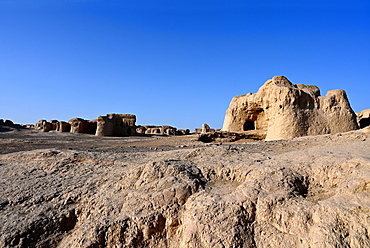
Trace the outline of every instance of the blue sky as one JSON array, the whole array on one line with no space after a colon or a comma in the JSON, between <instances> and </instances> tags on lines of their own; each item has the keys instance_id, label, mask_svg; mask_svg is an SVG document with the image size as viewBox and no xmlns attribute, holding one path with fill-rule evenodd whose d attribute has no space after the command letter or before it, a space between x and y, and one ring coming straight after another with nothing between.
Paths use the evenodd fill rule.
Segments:
<instances>
[{"instance_id":1,"label":"blue sky","mask_svg":"<svg viewBox=\"0 0 370 248\"><path fill-rule=\"evenodd\" d=\"M110 113L129 113L137 115L137 124L163 124L192 129L206 123L215 128L222 127L225 112L232 97L256 91L267 80L277 75L284 75L294 83L318 85L323 96L330 89L345 89L355 112L370 108L368 94L370 87L370 0L293 1L181 0L152 0L0 0L0 118L12 120L17 123L34 123L41 119L67 120L76 117L91 119Z\"/></svg>"}]
</instances>

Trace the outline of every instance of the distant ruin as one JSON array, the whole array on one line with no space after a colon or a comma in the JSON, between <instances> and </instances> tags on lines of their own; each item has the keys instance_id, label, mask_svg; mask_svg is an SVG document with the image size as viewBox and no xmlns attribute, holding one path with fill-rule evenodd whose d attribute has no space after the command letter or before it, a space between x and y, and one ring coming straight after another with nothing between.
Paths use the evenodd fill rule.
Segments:
<instances>
[{"instance_id":1,"label":"distant ruin","mask_svg":"<svg viewBox=\"0 0 370 248\"><path fill-rule=\"evenodd\" d=\"M68 121L68 122L70 125L70 132L73 133L87 133L87 131L88 121L81 118L74 118Z\"/></svg>"},{"instance_id":2,"label":"distant ruin","mask_svg":"<svg viewBox=\"0 0 370 248\"><path fill-rule=\"evenodd\" d=\"M70 132L71 128L71 125L69 123L62 121L61 121L57 123L56 131L61 132Z\"/></svg>"},{"instance_id":3,"label":"distant ruin","mask_svg":"<svg viewBox=\"0 0 370 248\"><path fill-rule=\"evenodd\" d=\"M266 132L266 140L288 139L303 136L325 134L343 132L358 129L358 125L356 120L356 116L350 105L344 90L333 90L328 92L326 96L320 96L320 91L317 86L305 85L301 84L293 85L285 76L277 76L272 79L267 81L255 94L251 93L234 97L231 102L224 119L223 131L238 132L251 132L257 130Z\"/></svg>"},{"instance_id":4,"label":"distant ruin","mask_svg":"<svg viewBox=\"0 0 370 248\"><path fill-rule=\"evenodd\" d=\"M136 133L136 128L135 124L136 120L136 116L135 115L127 114L108 114L105 116L99 116L97 120L97 124L96 133L97 136L124 136L135 135Z\"/></svg>"},{"instance_id":5,"label":"distant ruin","mask_svg":"<svg viewBox=\"0 0 370 248\"><path fill-rule=\"evenodd\" d=\"M15 123L11 120L4 119L0 119L0 132L6 132L16 130L27 129L32 128L35 126L33 125L24 125Z\"/></svg>"},{"instance_id":6,"label":"distant ruin","mask_svg":"<svg viewBox=\"0 0 370 248\"><path fill-rule=\"evenodd\" d=\"M42 131L43 132L48 132L52 130L56 130L55 129L55 128L53 129L53 123L52 121L48 122L47 120L39 120L34 126L35 129L38 130Z\"/></svg>"},{"instance_id":7,"label":"distant ruin","mask_svg":"<svg viewBox=\"0 0 370 248\"><path fill-rule=\"evenodd\" d=\"M14 125L13 121L9 120L0 119L0 125L9 126L13 126Z\"/></svg>"},{"instance_id":8,"label":"distant ruin","mask_svg":"<svg viewBox=\"0 0 370 248\"><path fill-rule=\"evenodd\" d=\"M71 119L67 122L54 120L50 121L42 120L38 121L35 125L34 128L41 131L46 132L52 131L63 132L80 133L93 134L97 136L127 136L136 134L136 128L135 124L136 120L136 116L129 114L108 114L105 116L100 116L94 120L86 120L82 118L75 118Z\"/></svg>"},{"instance_id":9,"label":"distant ruin","mask_svg":"<svg viewBox=\"0 0 370 248\"><path fill-rule=\"evenodd\" d=\"M54 131L59 132L84 133L89 134L93 134L97 136L118 136L116 137L125 136L149 134L160 135L186 135L190 134L190 129L178 129L174 127L166 125L161 126L149 125L142 126L140 125L136 125L136 116L131 114L108 114L104 116L98 116L98 118L94 120L86 120L82 118L75 118L71 119L67 122L63 121L51 120L52 121L42 120L38 121L34 126L35 129L44 132Z\"/></svg>"},{"instance_id":10,"label":"distant ruin","mask_svg":"<svg viewBox=\"0 0 370 248\"><path fill-rule=\"evenodd\" d=\"M136 126L136 132L139 134L149 134L168 135L186 135L190 134L190 130L188 129L178 129L174 127L166 125L161 126L149 125L142 126L138 125L140 126Z\"/></svg>"},{"instance_id":11,"label":"distant ruin","mask_svg":"<svg viewBox=\"0 0 370 248\"><path fill-rule=\"evenodd\" d=\"M239 138L257 140L271 140L288 139L296 137L345 132L365 127L370 125L370 109L361 111L356 115L350 106L345 90L331 90L324 96L320 96L320 90L317 86L298 84L294 85L285 76L276 76L264 83L257 93L235 96L230 103L226 113L222 130L210 128L208 124L203 124L201 128L194 129L194 134L199 134L201 139L209 141L235 140ZM35 129L45 132L53 131L60 132L82 133L93 134L97 136L119 136L142 135L185 135L191 133L189 129L179 129L166 125L159 126L153 125L136 125L136 116L131 114L108 114L93 120L87 120L80 118L73 118L67 122L54 120L49 121L41 120L34 125ZM234 133L245 133L240 135Z\"/></svg>"},{"instance_id":12,"label":"distant ruin","mask_svg":"<svg viewBox=\"0 0 370 248\"><path fill-rule=\"evenodd\" d=\"M202 123L202 128L195 128L193 132L195 134L199 134L211 132L217 132L222 130L220 129L216 129L210 128L210 126L208 124L204 123L203 125Z\"/></svg>"}]
</instances>

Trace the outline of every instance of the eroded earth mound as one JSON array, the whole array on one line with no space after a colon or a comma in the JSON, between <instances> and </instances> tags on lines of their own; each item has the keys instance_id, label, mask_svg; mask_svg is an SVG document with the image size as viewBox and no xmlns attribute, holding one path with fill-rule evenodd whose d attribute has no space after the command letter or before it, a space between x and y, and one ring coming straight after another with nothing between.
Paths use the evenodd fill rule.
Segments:
<instances>
[{"instance_id":1,"label":"eroded earth mound","mask_svg":"<svg viewBox=\"0 0 370 248\"><path fill-rule=\"evenodd\" d=\"M364 129L346 133L298 138L289 140L235 144L225 144L211 143L206 145L187 137L186 145L171 144L159 149L148 142L146 147L133 146L127 138L113 139L106 137L77 136L73 139L90 139L80 143L70 143L69 149L62 144L67 138L61 133L47 133L49 140L54 137L53 143L48 147L43 143L43 149L29 149L40 147L30 137L15 133L10 140L2 134L1 145L11 146L21 141L29 144L29 148L0 155L0 247L210 247L370 247L369 231L370 223L370 144L369 129ZM111 141L113 149L77 149L84 144L91 143L94 138L98 145L105 141ZM175 136L167 141L174 141Z\"/></svg>"}]
</instances>

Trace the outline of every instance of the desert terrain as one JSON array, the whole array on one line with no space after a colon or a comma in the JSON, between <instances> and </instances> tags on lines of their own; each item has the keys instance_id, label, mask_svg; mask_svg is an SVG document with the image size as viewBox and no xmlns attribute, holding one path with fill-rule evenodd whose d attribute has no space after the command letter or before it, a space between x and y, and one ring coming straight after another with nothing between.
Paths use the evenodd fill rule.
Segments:
<instances>
[{"instance_id":1,"label":"desert terrain","mask_svg":"<svg viewBox=\"0 0 370 248\"><path fill-rule=\"evenodd\" d=\"M29 129L6 128L0 132L0 247L243 247L370 247L370 132L368 128L355 131L274 141L262 141L240 140L236 143L199 142L196 135L173 136L149 135L122 137L101 137L83 134L49 132L45 133Z\"/></svg>"}]
</instances>

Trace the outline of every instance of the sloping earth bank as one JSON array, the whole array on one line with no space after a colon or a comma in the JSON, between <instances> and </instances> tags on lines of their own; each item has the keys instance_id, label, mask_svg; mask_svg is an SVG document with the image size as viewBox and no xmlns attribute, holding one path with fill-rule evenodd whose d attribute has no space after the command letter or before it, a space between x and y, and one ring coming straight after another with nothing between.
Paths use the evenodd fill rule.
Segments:
<instances>
[{"instance_id":1,"label":"sloping earth bank","mask_svg":"<svg viewBox=\"0 0 370 248\"><path fill-rule=\"evenodd\" d=\"M48 134L43 149L32 150L38 147L33 134L18 132L2 134L0 142L4 154L0 155L0 247L228 247L370 247L370 140L368 129L340 134L300 138L289 140L240 144L210 144L206 146L189 138L160 138L161 147L156 139L129 140L110 139L54 134ZM90 139L100 145L93 146L83 139ZM80 143L72 143L80 139Z\"/></svg>"}]
</instances>

